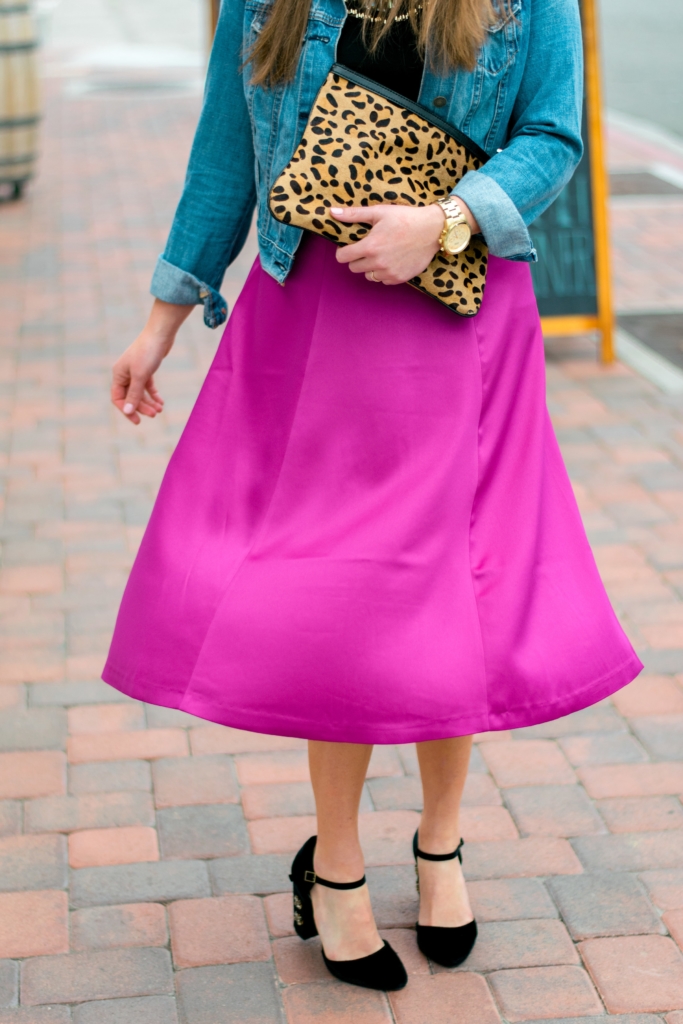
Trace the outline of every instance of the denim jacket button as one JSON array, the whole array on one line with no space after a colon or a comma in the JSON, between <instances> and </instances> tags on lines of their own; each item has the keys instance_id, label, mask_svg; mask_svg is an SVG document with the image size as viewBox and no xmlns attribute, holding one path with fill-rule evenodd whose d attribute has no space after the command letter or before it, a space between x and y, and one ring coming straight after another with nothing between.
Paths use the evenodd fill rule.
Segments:
<instances>
[{"instance_id":1,"label":"denim jacket button","mask_svg":"<svg viewBox=\"0 0 683 1024\"><path fill-rule=\"evenodd\" d=\"M447 101L446 97L442 96L437 96L433 101L433 105L438 108L444 107L446 105Z\"/></svg>"}]
</instances>

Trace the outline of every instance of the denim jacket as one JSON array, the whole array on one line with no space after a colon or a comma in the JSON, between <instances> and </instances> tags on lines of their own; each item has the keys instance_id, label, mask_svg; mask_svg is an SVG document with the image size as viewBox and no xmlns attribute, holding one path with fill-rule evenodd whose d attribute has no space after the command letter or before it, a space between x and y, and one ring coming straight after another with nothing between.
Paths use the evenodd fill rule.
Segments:
<instances>
[{"instance_id":1,"label":"denim jacket","mask_svg":"<svg viewBox=\"0 0 683 1024\"><path fill-rule=\"evenodd\" d=\"M205 323L216 328L227 318L227 304L219 293L224 273L243 247L256 205L261 267L282 284L288 275L303 231L275 220L268 208L268 192L296 149L315 98L335 60L337 44L346 15L344 0L312 0L310 15L294 80L268 89L251 84L250 66L242 63L268 16L271 0L223 0L209 67L203 107L192 150L184 188L165 250L157 265L150 290L160 299L179 304L203 304ZM469 136L492 157L481 170L468 172L453 192L471 208L492 254L512 260L536 260L527 226L548 207L571 176L581 156L582 52L578 0L513 0L513 18L500 18L490 27L473 71L461 69L441 74L430 66L428 51L418 101Z\"/></svg>"}]
</instances>

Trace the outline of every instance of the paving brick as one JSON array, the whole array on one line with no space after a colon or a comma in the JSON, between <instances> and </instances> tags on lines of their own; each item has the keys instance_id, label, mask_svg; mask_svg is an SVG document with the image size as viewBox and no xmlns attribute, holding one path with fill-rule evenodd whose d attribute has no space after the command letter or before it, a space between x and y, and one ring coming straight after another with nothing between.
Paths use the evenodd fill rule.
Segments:
<instances>
[{"instance_id":1,"label":"paving brick","mask_svg":"<svg viewBox=\"0 0 683 1024\"><path fill-rule=\"evenodd\" d=\"M657 915L637 880L630 875L615 873L570 877L556 877L548 880L548 886L574 939L579 940L602 936L616 936L651 933L661 933L663 929Z\"/></svg>"},{"instance_id":2,"label":"paving brick","mask_svg":"<svg viewBox=\"0 0 683 1024\"><path fill-rule=\"evenodd\" d=\"M620 713L628 718L649 715L658 715L683 713L683 691L671 677L643 675L612 696L612 700Z\"/></svg>"},{"instance_id":3,"label":"paving brick","mask_svg":"<svg viewBox=\"0 0 683 1024\"><path fill-rule=\"evenodd\" d=\"M646 935L615 938L597 938L581 943L580 951L609 1013L662 1012L679 1009L683 1004L683 957L671 939L660 935Z\"/></svg>"},{"instance_id":4,"label":"paving brick","mask_svg":"<svg viewBox=\"0 0 683 1024\"><path fill-rule=\"evenodd\" d=\"M127 904L116 906L89 908L73 911L70 916L71 947L73 951L100 950L121 947L145 947L164 946L168 941L165 908L159 904Z\"/></svg>"},{"instance_id":5,"label":"paving brick","mask_svg":"<svg viewBox=\"0 0 683 1024\"><path fill-rule=\"evenodd\" d=\"M423 804L422 784L417 776L402 776L400 777L378 778L369 780L367 784L374 807L378 810L410 810L421 811Z\"/></svg>"},{"instance_id":6,"label":"paving brick","mask_svg":"<svg viewBox=\"0 0 683 1024\"><path fill-rule=\"evenodd\" d=\"M263 900L269 932L274 937L281 937L294 935L292 897L291 892L268 895Z\"/></svg>"},{"instance_id":7,"label":"paving brick","mask_svg":"<svg viewBox=\"0 0 683 1024\"><path fill-rule=\"evenodd\" d=\"M497 784L502 787L526 786L538 784L557 785L572 784L577 781L572 769L556 743L545 740L516 741L484 743L480 745L481 752Z\"/></svg>"},{"instance_id":8,"label":"paving brick","mask_svg":"<svg viewBox=\"0 0 683 1024\"><path fill-rule=\"evenodd\" d=\"M683 871L653 870L655 871L646 871L639 876L646 888L653 902L662 910L667 910L683 908Z\"/></svg>"},{"instance_id":9,"label":"paving brick","mask_svg":"<svg viewBox=\"0 0 683 1024\"><path fill-rule=\"evenodd\" d=\"M495 972L487 977L503 1016L510 1022L534 1020L546 1017L550 1008L556 1017L586 1016L601 1013L602 1006L588 975L581 968L572 966L542 967Z\"/></svg>"},{"instance_id":10,"label":"paving brick","mask_svg":"<svg viewBox=\"0 0 683 1024\"><path fill-rule=\"evenodd\" d=\"M11 960L0 960L0 1011L5 1008L16 1006L18 1002L18 964Z\"/></svg>"},{"instance_id":11,"label":"paving brick","mask_svg":"<svg viewBox=\"0 0 683 1024\"><path fill-rule=\"evenodd\" d=\"M197 967L218 964L270 960L271 951L261 899L250 895L231 895L206 899L177 901L169 906L169 922L174 963L177 968Z\"/></svg>"},{"instance_id":12,"label":"paving brick","mask_svg":"<svg viewBox=\"0 0 683 1024\"><path fill-rule=\"evenodd\" d=\"M306 750L292 750L273 753L249 753L235 756L235 764L239 781L242 786L279 783L300 782L310 781L310 773L308 763L308 755Z\"/></svg>"},{"instance_id":13,"label":"paving brick","mask_svg":"<svg viewBox=\"0 0 683 1024\"><path fill-rule=\"evenodd\" d=\"M25 832L69 832L81 829L154 824L155 818L151 795L144 792L114 792L40 798L25 803Z\"/></svg>"},{"instance_id":14,"label":"paving brick","mask_svg":"<svg viewBox=\"0 0 683 1024\"><path fill-rule=\"evenodd\" d=\"M19 684L8 684L4 685L0 685L0 710L22 708L25 701L25 687Z\"/></svg>"},{"instance_id":15,"label":"paving brick","mask_svg":"<svg viewBox=\"0 0 683 1024\"><path fill-rule=\"evenodd\" d=\"M518 838L518 832L508 810L502 807L477 806L479 807L461 807L460 816L460 826L462 835L466 842L503 840Z\"/></svg>"},{"instance_id":16,"label":"paving brick","mask_svg":"<svg viewBox=\"0 0 683 1024\"><path fill-rule=\"evenodd\" d=\"M34 889L63 889L66 885L66 845L64 837L56 835L34 836L19 835L0 839L0 890L9 891L20 891Z\"/></svg>"},{"instance_id":17,"label":"paving brick","mask_svg":"<svg viewBox=\"0 0 683 1024\"><path fill-rule=\"evenodd\" d=\"M662 1018L648 1014L606 1015L603 1014L599 1016L587 1016L556 1019L558 1018L548 1018L537 1021L533 1024L660 1024Z\"/></svg>"},{"instance_id":18,"label":"paving brick","mask_svg":"<svg viewBox=\"0 0 683 1024\"><path fill-rule=\"evenodd\" d=\"M0 751L54 750L64 750L66 746L67 729L66 712L60 708L37 708L25 710L4 711L0 717Z\"/></svg>"},{"instance_id":19,"label":"paving brick","mask_svg":"<svg viewBox=\"0 0 683 1024\"><path fill-rule=\"evenodd\" d=\"M683 1011L679 1011L667 1015L665 1019L667 1024L683 1024Z\"/></svg>"},{"instance_id":20,"label":"paving brick","mask_svg":"<svg viewBox=\"0 0 683 1024\"><path fill-rule=\"evenodd\" d=\"M582 787L570 785L548 785L512 788L505 790L505 799L519 828L522 835L534 835L567 837L604 832L604 824Z\"/></svg>"},{"instance_id":21,"label":"paving brick","mask_svg":"<svg viewBox=\"0 0 683 1024\"><path fill-rule=\"evenodd\" d=\"M486 983L482 977L472 974L442 974L429 977L412 977L408 986L402 991L391 993L390 1000L397 1024L455 1024L499 1024L500 1018Z\"/></svg>"},{"instance_id":22,"label":"paving brick","mask_svg":"<svg viewBox=\"0 0 683 1024\"><path fill-rule=\"evenodd\" d=\"M595 799L618 797L663 795L678 795L683 793L683 762L664 764L621 765L607 766L586 766L578 769L579 776L589 795Z\"/></svg>"},{"instance_id":23,"label":"paving brick","mask_svg":"<svg viewBox=\"0 0 683 1024\"><path fill-rule=\"evenodd\" d=\"M22 805L17 801L4 800L6 801L0 801L0 837L15 835L21 832L22 828Z\"/></svg>"},{"instance_id":24,"label":"paving brick","mask_svg":"<svg viewBox=\"0 0 683 1024\"><path fill-rule=\"evenodd\" d=\"M61 591L63 583L61 566L56 565L26 565L22 566L9 566L0 570L0 593L18 594L23 593L35 594L52 593Z\"/></svg>"},{"instance_id":25,"label":"paving brick","mask_svg":"<svg viewBox=\"0 0 683 1024\"><path fill-rule=\"evenodd\" d=\"M582 871L581 863L567 840L548 837L528 837L523 839L467 844L463 852L463 865L466 878L473 879L528 877L559 874L576 874Z\"/></svg>"},{"instance_id":26,"label":"paving brick","mask_svg":"<svg viewBox=\"0 0 683 1024\"><path fill-rule=\"evenodd\" d=\"M644 871L650 869L683 868L683 845L680 834L676 832L643 832L601 836L586 836L572 840L572 844L581 862L588 871Z\"/></svg>"},{"instance_id":27,"label":"paving brick","mask_svg":"<svg viewBox=\"0 0 683 1024\"><path fill-rule=\"evenodd\" d=\"M154 828L145 826L85 830L72 833L68 840L69 863L72 868L78 868L155 861L159 860L157 834Z\"/></svg>"},{"instance_id":28,"label":"paving brick","mask_svg":"<svg viewBox=\"0 0 683 1024\"><path fill-rule=\"evenodd\" d=\"M393 928L414 927L418 914L419 904L415 880L414 867L408 864L366 868L366 875L376 922L379 928Z\"/></svg>"},{"instance_id":29,"label":"paving brick","mask_svg":"<svg viewBox=\"0 0 683 1024\"><path fill-rule=\"evenodd\" d=\"M333 981L291 986L284 991L283 998L288 1024L316 1024L323 1021L327 1024L345 1024L351 1020L355 1024L390 1024L391 1017L386 999L383 993L354 987Z\"/></svg>"},{"instance_id":30,"label":"paving brick","mask_svg":"<svg viewBox=\"0 0 683 1024\"><path fill-rule=\"evenodd\" d=\"M136 1024L178 1024L178 1019L175 998L167 996L153 996L140 998L107 1000L81 1004L74 1009L74 1024Z\"/></svg>"},{"instance_id":31,"label":"paving brick","mask_svg":"<svg viewBox=\"0 0 683 1024\"><path fill-rule=\"evenodd\" d=\"M306 983L318 981L329 981L330 975L322 959L321 952L321 943L318 937L304 942L297 936L277 939L273 944L273 952L276 968L282 984Z\"/></svg>"},{"instance_id":32,"label":"paving brick","mask_svg":"<svg viewBox=\"0 0 683 1024\"><path fill-rule=\"evenodd\" d=\"M481 881L473 881L468 884L468 892L475 917L479 922L533 919L538 918L557 918L558 912L542 883L534 879L515 878Z\"/></svg>"},{"instance_id":33,"label":"paving brick","mask_svg":"<svg viewBox=\"0 0 683 1024\"><path fill-rule=\"evenodd\" d=\"M101 762L70 765L68 771L68 791L75 795L90 793L134 791L150 791L152 787L150 764L142 760Z\"/></svg>"},{"instance_id":34,"label":"paving brick","mask_svg":"<svg viewBox=\"0 0 683 1024\"><path fill-rule=\"evenodd\" d=\"M241 808L228 805L173 807L157 813L157 824L162 856L166 859L188 859L222 857L245 854L249 851L249 841Z\"/></svg>"},{"instance_id":35,"label":"paving brick","mask_svg":"<svg viewBox=\"0 0 683 1024\"><path fill-rule=\"evenodd\" d=\"M69 950L67 897L65 892L50 890L46 891L16 892L0 894L0 958L18 958L63 953Z\"/></svg>"},{"instance_id":36,"label":"paving brick","mask_svg":"<svg viewBox=\"0 0 683 1024\"><path fill-rule=\"evenodd\" d=\"M624 724L609 703L604 701L556 720L529 727L514 730L513 737L520 739L539 739L544 738L551 739L583 733L604 733L623 730Z\"/></svg>"},{"instance_id":37,"label":"paving brick","mask_svg":"<svg viewBox=\"0 0 683 1024\"><path fill-rule=\"evenodd\" d=\"M233 754L260 751L306 750L306 740L254 733L217 725L211 725L190 729L190 740L192 752L196 756L216 754Z\"/></svg>"},{"instance_id":38,"label":"paving brick","mask_svg":"<svg viewBox=\"0 0 683 1024\"><path fill-rule=\"evenodd\" d=\"M630 726L652 757L663 760L683 760L683 714L674 715L670 714L665 716L653 716L630 719Z\"/></svg>"},{"instance_id":39,"label":"paving brick","mask_svg":"<svg viewBox=\"0 0 683 1024\"><path fill-rule=\"evenodd\" d=\"M157 808L165 808L187 805L237 803L239 798L234 769L231 758L226 755L214 755L203 757L193 757L188 760L175 758L157 760L152 766L155 802Z\"/></svg>"},{"instance_id":40,"label":"paving brick","mask_svg":"<svg viewBox=\"0 0 683 1024\"><path fill-rule=\"evenodd\" d=\"M178 729L149 729L113 733L83 734L70 737L67 746L68 758L71 763L133 759L152 759L170 757L188 757L187 737L185 731Z\"/></svg>"},{"instance_id":41,"label":"paving brick","mask_svg":"<svg viewBox=\"0 0 683 1024\"><path fill-rule=\"evenodd\" d=\"M315 800L310 782L293 783L269 784L245 787L241 793L244 812L246 819L256 819L315 814Z\"/></svg>"},{"instance_id":42,"label":"paving brick","mask_svg":"<svg viewBox=\"0 0 683 1024\"><path fill-rule=\"evenodd\" d=\"M68 712L68 730L70 735L109 732L122 732L141 729L145 728L145 718L143 705L136 702L78 706L71 707Z\"/></svg>"},{"instance_id":43,"label":"paving brick","mask_svg":"<svg viewBox=\"0 0 683 1024\"><path fill-rule=\"evenodd\" d=\"M66 785L66 761L63 753L56 751L0 753L0 799L17 799L64 794Z\"/></svg>"},{"instance_id":44,"label":"paving brick","mask_svg":"<svg viewBox=\"0 0 683 1024\"><path fill-rule=\"evenodd\" d=\"M172 708L168 708L147 703L144 704L147 723L148 727L153 728L188 728L194 726L202 726L206 724L204 720L188 713Z\"/></svg>"},{"instance_id":45,"label":"paving brick","mask_svg":"<svg viewBox=\"0 0 683 1024\"><path fill-rule=\"evenodd\" d=\"M580 959L565 927L559 920L551 919L479 923L477 943L467 960L459 970L485 972L495 970L526 967L577 964ZM434 972L446 970L434 964Z\"/></svg>"},{"instance_id":46,"label":"paving brick","mask_svg":"<svg viewBox=\"0 0 683 1024\"><path fill-rule=\"evenodd\" d=\"M28 687L29 707L57 705L66 707L85 704L97 704L106 702L131 703L131 698L98 680L90 682L72 682L34 683Z\"/></svg>"},{"instance_id":47,"label":"paving brick","mask_svg":"<svg viewBox=\"0 0 683 1024\"><path fill-rule=\"evenodd\" d=\"M223 859L214 859L209 864L209 871L214 895L224 895L230 893L245 893L264 894L281 892L290 888L289 875L292 857L288 855L256 855L236 856Z\"/></svg>"},{"instance_id":48,"label":"paving brick","mask_svg":"<svg viewBox=\"0 0 683 1024\"><path fill-rule=\"evenodd\" d=\"M490 776L484 773L469 773L466 779L461 806L501 806L503 802L500 792Z\"/></svg>"},{"instance_id":49,"label":"paving brick","mask_svg":"<svg viewBox=\"0 0 683 1024\"><path fill-rule=\"evenodd\" d=\"M407 972L411 976L416 975L430 975L429 960L418 950L416 935L414 928L380 929L380 936L389 943L401 959Z\"/></svg>"},{"instance_id":50,"label":"paving brick","mask_svg":"<svg viewBox=\"0 0 683 1024\"><path fill-rule=\"evenodd\" d=\"M599 801L596 805L611 832L661 831L683 828L683 806L677 798L668 796L640 798L634 797Z\"/></svg>"},{"instance_id":51,"label":"paving brick","mask_svg":"<svg viewBox=\"0 0 683 1024\"><path fill-rule=\"evenodd\" d=\"M21 1008L5 1010L0 1010L0 1024L71 1024L72 1018L68 1007L60 1006L58 1007L49 1007Z\"/></svg>"},{"instance_id":52,"label":"paving brick","mask_svg":"<svg viewBox=\"0 0 683 1024\"><path fill-rule=\"evenodd\" d=\"M272 965L264 963L246 963L189 969L179 972L176 977L179 1004L184 1024L244 1024L284 1024L284 1017Z\"/></svg>"},{"instance_id":53,"label":"paving brick","mask_svg":"<svg viewBox=\"0 0 683 1024\"><path fill-rule=\"evenodd\" d=\"M674 940L683 952L683 909L666 912L663 916L662 920Z\"/></svg>"},{"instance_id":54,"label":"paving brick","mask_svg":"<svg viewBox=\"0 0 683 1024\"><path fill-rule=\"evenodd\" d=\"M248 823L248 832L252 851L257 854L295 853L307 839L317 831L316 820L314 816L298 816L255 820Z\"/></svg>"},{"instance_id":55,"label":"paving brick","mask_svg":"<svg viewBox=\"0 0 683 1024\"><path fill-rule=\"evenodd\" d=\"M85 868L71 873L71 902L74 907L80 907L140 902L164 902L175 899L210 896L211 892L206 864L201 861L162 861L130 865L120 865L105 867Z\"/></svg>"},{"instance_id":56,"label":"paving brick","mask_svg":"<svg viewBox=\"0 0 683 1024\"><path fill-rule=\"evenodd\" d=\"M647 754L641 745L628 732L614 732L610 733L565 737L558 742L571 764L576 767L588 764L619 764L644 762L648 760Z\"/></svg>"},{"instance_id":57,"label":"paving brick","mask_svg":"<svg viewBox=\"0 0 683 1024\"><path fill-rule=\"evenodd\" d=\"M170 957L167 951L162 949L129 949L75 953L63 956L39 957L23 962L21 974L21 1004L30 1005L70 1003L124 997L171 994L173 990L173 978Z\"/></svg>"}]
</instances>

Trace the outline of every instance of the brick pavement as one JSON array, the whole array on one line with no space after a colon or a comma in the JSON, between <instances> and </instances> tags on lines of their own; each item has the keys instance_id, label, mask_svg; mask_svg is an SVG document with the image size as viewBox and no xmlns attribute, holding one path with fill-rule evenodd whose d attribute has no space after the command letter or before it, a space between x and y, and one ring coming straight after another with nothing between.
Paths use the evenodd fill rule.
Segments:
<instances>
[{"instance_id":1,"label":"brick pavement","mask_svg":"<svg viewBox=\"0 0 683 1024\"><path fill-rule=\"evenodd\" d=\"M108 365L143 322L150 266L162 243L180 183L198 101L190 97L69 97L51 83L41 176L24 205L0 208L0 291L3 517L0 580L0 837L0 1024L375 1024L493 1024L536 1020L683 1024L683 405L621 367L600 368L588 341L555 341L548 349L549 402L598 561L616 607L646 664L646 674L610 701L546 726L478 737L464 801L465 868L482 936L465 968L445 972L418 954L412 929L417 909L409 842L421 803L414 747L377 747L363 796L362 832L379 926L405 958L412 979L406 991L388 997L339 985L322 970L317 945L293 938L286 876L291 853L315 826L303 743L219 728L186 715L129 701L98 680L119 596L163 469L218 340L194 315L160 376L168 412L135 431L107 405ZM232 300L251 258L247 253L230 274L225 290Z\"/></svg>"}]
</instances>

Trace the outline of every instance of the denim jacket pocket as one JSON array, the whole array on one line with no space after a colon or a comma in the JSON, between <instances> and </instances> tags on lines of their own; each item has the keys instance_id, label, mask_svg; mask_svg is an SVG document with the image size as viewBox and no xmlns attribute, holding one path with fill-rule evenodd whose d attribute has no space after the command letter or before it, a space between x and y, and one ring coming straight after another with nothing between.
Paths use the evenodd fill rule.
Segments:
<instances>
[{"instance_id":1,"label":"denim jacket pocket","mask_svg":"<svg viewBox=\"0 0 683 1024\"><path fill-rule=\"evenodd\" d=\"M497 76L509 66L514 60L519 49L518 24L517 19L522 6L522 0L514 0L510 7L510 11L496 19L487 29L487 37L480 51L477 63L488 75Z\"/></svg>"}]
</instances>

